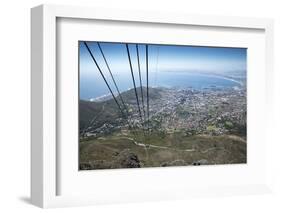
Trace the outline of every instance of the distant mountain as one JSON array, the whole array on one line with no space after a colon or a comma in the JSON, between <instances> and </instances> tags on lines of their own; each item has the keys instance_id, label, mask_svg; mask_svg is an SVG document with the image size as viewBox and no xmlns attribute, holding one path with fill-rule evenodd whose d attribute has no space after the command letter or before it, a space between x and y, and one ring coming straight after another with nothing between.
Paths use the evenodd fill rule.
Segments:
<instances>
[{"instance_id":1,"label":"distant mountain","mask_svg":"<svg viewBox=\"0 0 281 213\"><path fill-rule=\"evenodd\" d=\"M126 91L122 93L121 94L121 95L125 102L132 103L136 103L136 97L134 89L131 89ZM149 98L152 99L160 98L161 94L161 90L162 92L163 88L153 88L149 87ZM136 88L139 100L141 100L142 96L141 89L142 88L138 87ZM147 91L146 87L142 87L143 96L146 102L147 92ZM119 98L118 95L117 98Z\"/></svg>"},{"instance_id":2,"label":"distant mountain","mask_svg":"<svg viewBox=\"0 0 281 213\"><path fill-rule=\"evenodd\" d=\"M91 126L92 128L96 128L101 126L105 123L116 124L121 121L117 119L123 117L116 103L111 96L111 99L103 101L92 101L80 100L79 107L79 119L80 131ZM135 105L137 103L134 89L131 89L122 93L120 93L126 105L130 104L131 105ZM149 88L149 99L156 99L161 97L161 92L162 88ZM137 92L140 103L142 98L141 91L141 87L137 87ZM146 102L147 90L143 87L143 93L145 104ZM116 98L122 108L122 103L120 98L118 95Z\"/></svg>"}]
</instances>

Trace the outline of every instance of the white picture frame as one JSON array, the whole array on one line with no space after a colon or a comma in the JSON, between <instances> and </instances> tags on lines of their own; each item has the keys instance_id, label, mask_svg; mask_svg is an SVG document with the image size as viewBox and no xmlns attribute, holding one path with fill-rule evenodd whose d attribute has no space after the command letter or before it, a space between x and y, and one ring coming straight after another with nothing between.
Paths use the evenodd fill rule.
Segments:
<instances>
[{"instance_id":1,"label":"white picture frame","mask_svg":"<svg viewBox=\"0 0 281 213\"><path fill-rule=\"evenodd\" d=\"M57 106L58 108L57 90L59 82L57 78L57 28L57 23L59 18L70 19L112 21L138 23L152 23L156 25L175 26L186 26L217 27L229 30L240 29L250 29L263 31L264 35L264 64L265 66L261 74L265 76L264 83L265 87L261 91L265 94L264 105L264 109L267 113L261 121L266 127L266 131L262 135L265 139L262 146L270 147L270 128L272 116L271 112L272 107L273 75L273 21L269 19L205 16L199 15L173 14L133 11L128 11L67 6L42 5L31 9L31 56L32 60L31 65L31 113L31 199L32 203L43 208L54 207L98 204L102 203L133 202L148 200L180 199L189 197L243 194L262 193L270 191L270 180L271 176L268 158L268 153L264 152L263 160L265 161L265 165L259 170L259 174L264 173L264 177L253 182L252 184L240 182L235 184L223 184L209 187L196 185L193 187L188 186L180 188L173 185L166 187L161 183L146 196L141 191L135 190L138 195L132 196L133 191L128 190L123 192L122 196L116 193L106 195L97 190L96 194L91 196L86 193L77 195L58 195L59 174L61 168L58 164L59 155L57 141L58 137L57 126ZM148 169L141 172L124 170L121 174L112 172L110 175L123 175L127 172L145 175L161 175L165 174L153 169ZM177 168L166 168L165 175L169 173L169 170L174 172L180 169ZM212 167L206 169L206 171L212 172ZM184 172L187 168L181 168L180 172Z\"/></svg>"}]
</instances>

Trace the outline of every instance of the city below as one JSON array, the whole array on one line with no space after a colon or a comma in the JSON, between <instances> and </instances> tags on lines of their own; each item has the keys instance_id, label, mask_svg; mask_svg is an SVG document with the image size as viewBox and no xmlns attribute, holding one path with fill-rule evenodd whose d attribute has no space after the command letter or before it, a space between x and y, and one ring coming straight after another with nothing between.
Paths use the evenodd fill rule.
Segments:
<instances>
[{"instance_id":1,"label":"city below","mask_svg":"<svg viewBox=\"0 0 281 213\"><path fill-rule=\"evenodd\" d=\"M147 87L133 89L123 92L115 99L106 97L90 101L80 100L80 141L79 145L80 151L79 164L80 170L101 169L156 167L194 165L204 165L223 164L246 163L246 129L247 123L246 86L241 85L231 87L220 87L212 86L200 89L186 88L149 87L149 100L147 100ZM116 101L120 104L119 109Z\"/></svg>"}]
</instances>

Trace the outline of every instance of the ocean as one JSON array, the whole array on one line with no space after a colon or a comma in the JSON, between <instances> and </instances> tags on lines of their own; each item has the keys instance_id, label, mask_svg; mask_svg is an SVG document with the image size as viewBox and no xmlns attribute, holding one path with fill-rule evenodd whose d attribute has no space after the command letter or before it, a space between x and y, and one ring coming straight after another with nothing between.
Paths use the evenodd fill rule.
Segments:
<instances>
[{"instance_id":1,"label":"ocean","mask_svg":"<svg viewBox=\"0 0 281 213\"><path fill-rule=\"evenodd\" d=\"M174 87L181 88L191 88L200 90L201 89L211 87L225 87L227 88L242 85L238 81L220 76L203 74L182 72L161 72L161 75L158 71L158 73L149 73L149 87L166 87L170 88ZM106 95L110 93L106 85L101 76L97 75L98 76L84 77L80 77L80 99L87 100L93 99L102 96ZM120 91L121 92L125 91L133 87L132 75L114 75L115 80ZM105 76L108 82L114 93L117 91L110 76ZM135 74L135 78L136 86L139 87L140 83L138 74ZM144 73L142 75L142 86L146 86L146 77Z\"/></svg>"}]
</instances>

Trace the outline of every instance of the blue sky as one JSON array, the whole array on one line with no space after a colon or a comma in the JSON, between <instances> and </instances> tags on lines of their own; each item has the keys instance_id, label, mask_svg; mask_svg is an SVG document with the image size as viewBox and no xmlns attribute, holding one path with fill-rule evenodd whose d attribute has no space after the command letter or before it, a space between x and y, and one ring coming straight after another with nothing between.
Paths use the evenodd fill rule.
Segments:
<instances>
[{"instance_id":1,"label":"blue sky","mask_svg":"<svg viewBox=\"0 0 281 213\"><path fill-rule=\"evenodd\" d=\"M224 48L210 47L188 46L162 45L152 45L148 45L149 59L149 76L151 84L161 83L159 77L168 72L183 73L194 73L201 72L222 75L226 75L229 73L246 73L247 51L245 48ZM80 80L80 93L81 97L86 99L108 93L108 89L105 84L99 72L83 42L79 42ZM125 43L110 43L100 42L101 46L113 75L122 91L132 87L132 82L130 68ZM114 85L103 58L96 42L87 42L90 49L106 78L110 86L114 91ZM138 74L138 68L136 48L136 44L129 44L130 55L131 57L133 69L136 81L139 81ZM140 65L143 82L146 82L145 44L139 44Z\"/></svg>"},{"instance_id":2,"label":"blue sky","mask_svg":"<svg viewBox=\"0 0 281 213\"><path fill-rule=\"evenodd\" d=\"M153 72L157 70L157 72L166 71L201 71L221 73L238 70L242 70L246 71L246 48L223 48L209 47L187 46L163 45L149 45L149 71ZM129 64L125 44L117 43L101 43L100 44L111 68L113 73L118 74L129 74ZM80 76L96 75L97 70L83 42L80 42ZM92 52L103 70L106 70L105 64L96 42L87 42ZM135 44L129 44L130 51L132 60L133 68L137 69L137 65L136 48ZM141 67L143 71L145 68L145 45L139 44Z\"/></svg>"}]
</instances>

